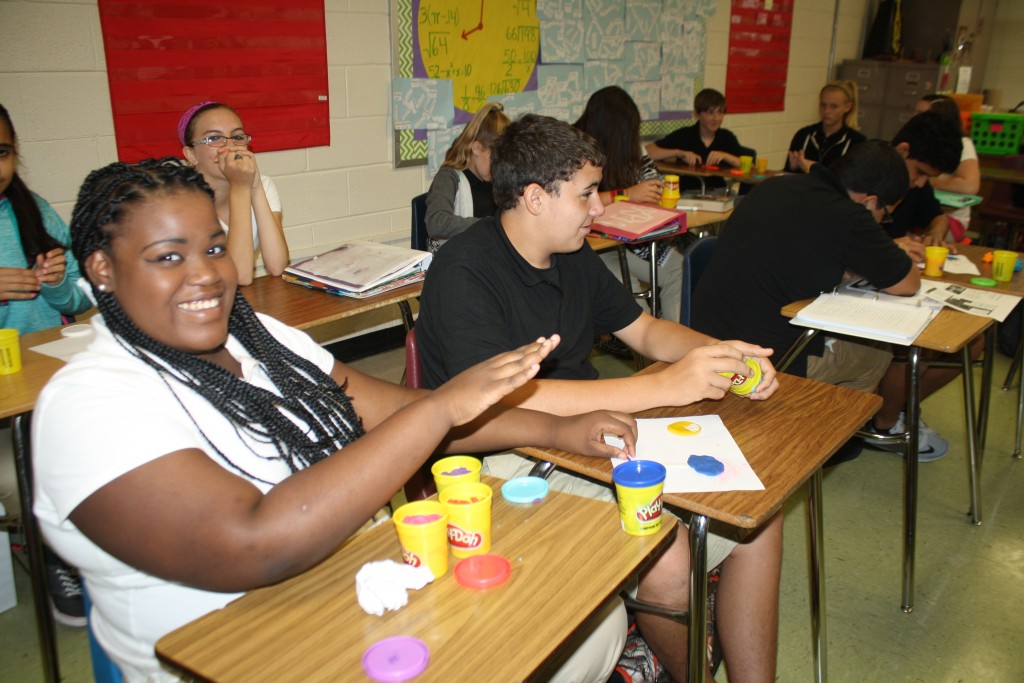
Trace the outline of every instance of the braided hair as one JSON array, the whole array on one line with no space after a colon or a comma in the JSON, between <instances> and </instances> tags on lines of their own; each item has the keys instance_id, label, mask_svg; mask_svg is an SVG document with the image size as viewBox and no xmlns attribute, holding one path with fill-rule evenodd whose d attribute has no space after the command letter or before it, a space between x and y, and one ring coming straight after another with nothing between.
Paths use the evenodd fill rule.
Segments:
<instances>
[{"instance_id":1,"label":"braided hair","mask_svg":"<svg viewBox=\"0 0 1024 683\"><path fill-rule=\"evenodd\" d=\"M90 281L98 307L108 328L123 348L155 370L177 397L173 383L192 389L219 410L235 427L237 431L259 442L272 444L281 460L294 472L325 458L366 433L346 391L316 365L282 345L264 327L240 291L236 291L227 329L257 361L261 361L279 394L249 384L222 367L194 355L174 349L146 335L124 311L113 293L101 291ZM71 219L72 251L82 264L97 249L110 253L110 245L128 208L158 194L204 192L212 201L213 192L197 171L173 158L159 160L149 159L136 164L114 163L90 173L80 191ZM206 437L218 454L235 469L259 480L236 464Z\"/></svg>"}]
</instances>

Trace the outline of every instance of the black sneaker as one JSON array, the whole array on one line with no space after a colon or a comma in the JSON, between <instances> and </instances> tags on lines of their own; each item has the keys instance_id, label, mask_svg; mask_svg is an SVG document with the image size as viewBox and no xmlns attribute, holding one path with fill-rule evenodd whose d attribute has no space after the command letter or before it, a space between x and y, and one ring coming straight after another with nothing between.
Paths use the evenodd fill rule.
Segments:
<instances>
[{"instance_id":1,"label":"black sneaker","mask_svg":"<svg viewBox=\"0 0 1024 683\"><path fill-rule=\"evenodd\" d=\"M77 571L65 563L51 551L45 548L47 584L53 616L58 622L71 627L86 627L86 618L81 581Z\"/></svg>"}]
</instances>

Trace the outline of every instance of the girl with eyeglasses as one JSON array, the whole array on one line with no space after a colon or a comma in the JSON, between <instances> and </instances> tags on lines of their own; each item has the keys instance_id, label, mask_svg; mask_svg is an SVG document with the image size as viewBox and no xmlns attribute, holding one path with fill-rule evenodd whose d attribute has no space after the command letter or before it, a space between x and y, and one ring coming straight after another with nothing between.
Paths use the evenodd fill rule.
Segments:
<instances>
[{"instance_id":1,"label":"girl with eyeglasses","mask_svg":"<svg viewBox=\"0 0 1024 683\"><path fill-rule=\"evenodd\" d=\"M228 105L206 100L193 106L182 115L178 125L178 133L185 159L201 173L204 179L214 191L217 216L228 235L228 251L238 270L239 285L247 285L252 283L257 249L261 254L266 272L278 277L289 263L289 252L282 225L281 205L274 182L259 171L254 154L248 147L253 137L246 133L239 115Z\"/></svg>"}]
</instances>

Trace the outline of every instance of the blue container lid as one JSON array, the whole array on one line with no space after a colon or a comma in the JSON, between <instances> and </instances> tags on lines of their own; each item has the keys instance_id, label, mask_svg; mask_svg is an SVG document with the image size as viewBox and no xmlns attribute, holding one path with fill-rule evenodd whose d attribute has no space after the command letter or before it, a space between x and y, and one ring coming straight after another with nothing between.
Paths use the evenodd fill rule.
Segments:
<instances>
[{"instance_id":1,"label":"blue container lid","mask_svg":"<svg viewBox=\"0 0 1024 683\"><path fill-rule=\"evenodd\" d=\"M665 480L667 470L663 465L655 461L641 460L634 460L616 466L613 471L613 480L616 484L636 488L642 488L655 485Z\"/></svg>"},{"instance_id":2,"label":"blue container lid","mask_svg":"<svg viewBox=\"0 0 1024 683\"><path fill-rule=\"evenodd\" d=\"M524 504L530 504L540 502L549 493L549 484L545 479L534 476L526 476L512 479L503 484L501 489L503 497L511 503Z\"/></svg>"}]
</instances>

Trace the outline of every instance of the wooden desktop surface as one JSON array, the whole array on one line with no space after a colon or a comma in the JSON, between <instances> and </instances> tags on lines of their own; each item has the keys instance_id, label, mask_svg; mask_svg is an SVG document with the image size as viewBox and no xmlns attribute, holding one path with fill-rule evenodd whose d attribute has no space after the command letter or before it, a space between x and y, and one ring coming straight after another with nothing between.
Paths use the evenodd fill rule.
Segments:
<instances>
[{"instance_id":1,"label":"wooden desktop surface","mask_svg":"<svg viewBox=\"0 0 1024 683\"><path fill-rule=\"evenodd\" d=\"M278 277L263 276L255 279L251 285L241 289L255 311L270 315L291 326L308 331L341 319L417 297L422 289L422 283L416 283L366 299L337 296L286 282ZM63 361L31 350L34 346L61 339L61 326L24 335L20 339L23 369L17 373L0 376L0 419L28 412L32 410L39 393L52 376L64 365Z\"/></svg>"},{"instance_id":2,"label":"wooden desktop surface","mask_svg":"<svg viewBox=\"0 0 1024 683\"><path fill-rule=\"evenodd\" d=\"M941 277L933 278L924 275L922 270L922 279L959 283L967 287L983 290L988 290L1020 296L1024 296L1024 273L1016 272L1009 282L997 282L994 287L988 287L971 284L970 279L979 276L961 274L943 273ZM957 252L969 258L979 269L981 277L992 278L992 264L982 262L984 255L995 250L991 247L958 244L955 245Z\"/></svg>"},{"instance_id":3,"label":"wooden desktop surface","mask_svg":"<svg viewBox=\"0 0 1024 683\"><path fill-rule=\"evenodd\" d=\"M982 166L980 169L981 179L1002 182L1007 182L1015 184L1024 184L1024 170L1006 168L995 166Z\"/></svg>"},{"instance_id":4,"label":"wooden desktop surface","mask_svg":"<svg viewBox=\"0 0 1024 683\"><path fill-rule=\"evenodd\" d=\"M279 277L264 276L255 279L251 285L240 289L255 311L267 314L290 326L305 330L382 307L392 305L418 297L422 290L422 282L414 283L376 296L363 299L339 296L287 282Z\"/></svg>"},{"instance_id":5,"label":"wooden desktop surface","mask_svg":"<svg viewBox=\"0 0 1024 683\"><path fill-rule=\"evenodd\" d=\"M156 650L163 659L203 679L225 683L257 681L367 681L360 659L369 646L391 636L415 636L430 647L430 664L415 681L521 681L529 679L574 631L663 545L673 536L675 521L669 515L658 534L639 538L622 533L615 504L554 492L534 507L508 504L499 493L501 480L483 477L494 489L492 551L510 559L513 573L507 584L484 593L461 588L453 578L454 557L445 575L418 591L410 591L408 606L380 617L365 614L356 602L355 575L365 562L388 559L402 561L398 541L391 520L351 539L323 563L291 580L255 591L159 639Z\"/></svg>"},{"instance_id":6,"label":"wooden desktop surface","mask_svg":"<svg viewBox=\"0 0 1024 683\"><path fill-rule=\"evenodd\" d=\"M705 400L688 406L659 408L636 413L636 417L664 417L706 415L719 415L764 486L765 491L741 491L702 493L665 493L665 503L739 527L756 528L774 514L788 497L882 406L878 396L780 373L780 389L767 401L753 401L729 394L720 401ZM571 454L553 449L523 448L517 450L534 458L554 462L558 467L605 482L611 482L611 462L607 460ZM657 364L645 371L659 371L665 364Z\"/></svg>"}]
</instances>

